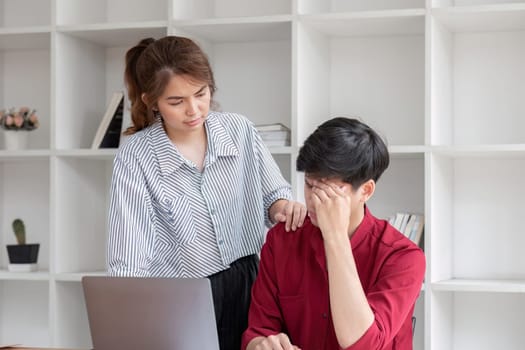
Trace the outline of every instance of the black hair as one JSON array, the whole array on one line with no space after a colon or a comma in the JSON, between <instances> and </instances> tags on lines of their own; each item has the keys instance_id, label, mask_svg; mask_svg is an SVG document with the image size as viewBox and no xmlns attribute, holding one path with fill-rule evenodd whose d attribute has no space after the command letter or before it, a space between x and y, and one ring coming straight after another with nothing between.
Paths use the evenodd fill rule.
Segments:
<instances>
[{"instance_id":1,"label":"black hair","mask_svg":"<svg viewBox=\"0 0 525 350\"><path fill-rule=\"evenodd\" d=\"M374 130L364 123L356 119L343 117L336 117L321 124L305 141L299 152L296 164L296 169L318 179L322 178L339 179L352 185L355 190L368 180L373 179L376 183L389 164L389 155L387 146L383 140Z\"/></svg>"}]
</instances>

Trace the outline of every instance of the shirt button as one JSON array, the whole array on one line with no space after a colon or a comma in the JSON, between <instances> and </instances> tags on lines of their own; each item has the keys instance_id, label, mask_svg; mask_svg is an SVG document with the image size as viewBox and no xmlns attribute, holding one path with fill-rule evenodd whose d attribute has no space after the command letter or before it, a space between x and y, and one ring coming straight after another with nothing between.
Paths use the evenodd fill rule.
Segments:
<instances>
[{"instance_id":1,"label":"shirt button","mask_svg":"<svg viewBox=\"0 0 525 350\"><path fill-rule=\"evenodd\" d=\"M323 312L322 317L326 319L328 317L327 313L324 313Z\"/></svg>"},{"instance_id":2,"label":"shirt button","mask_svg":"<svg viewBox=\"0 0 525 350\"><path fill-rule=\"evenodd\" d=\"M216 214L216 210L215 209L211 209L210 212L211 215L215 215Z\"/></svg>"},{"instance_id":3,"label":"shirt button","mask_svg":"<svg viewBox=\"0 0 525 350\"><path fill-rule=\"evenodd\" d=\"M225 242L221 239L221 240L218 241L218 244L221 245Z\"/></svg>"}]
</instances>

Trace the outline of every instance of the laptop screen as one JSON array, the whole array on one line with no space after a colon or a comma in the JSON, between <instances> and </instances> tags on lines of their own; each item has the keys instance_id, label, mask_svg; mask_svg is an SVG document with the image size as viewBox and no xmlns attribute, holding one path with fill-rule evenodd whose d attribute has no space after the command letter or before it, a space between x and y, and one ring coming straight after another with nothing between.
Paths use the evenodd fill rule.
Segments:
<instances>
[{"instance_id":1,"label":"laptop screen","mask_svg":"<svg viewBox=\"0 0 525 350\"><path fill-rule=\"evenodd\" d=\"M136 349L185 350L203 349L219 350L218 340L210 282L206 279L117 277L101 276L84 276L82 282L94 350Z\"/></svg>"}]
</instances>

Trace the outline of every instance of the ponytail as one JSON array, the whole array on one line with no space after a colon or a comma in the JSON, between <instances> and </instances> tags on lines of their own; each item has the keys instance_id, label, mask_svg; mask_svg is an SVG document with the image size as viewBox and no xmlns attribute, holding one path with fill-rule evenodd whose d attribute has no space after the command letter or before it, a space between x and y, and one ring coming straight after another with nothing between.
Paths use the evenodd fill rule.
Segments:
<instances>
[{"instance_id":1,"label":"ponytail","mask_svg":"<svg viewBox=\"0 0 525 350\"><path fill-rule=\"evenodd\" d=\"M152 38L147 38L141 40L138 44L127 51L125 58L126 67L124 76L130 102L131 106L131 118L134 124L124 131L125 136L132 134L146 127L154 121L154 117L152 113L148 111L148 107L142 99L143 87L142 89L137 74L137 65L141 55L147 47L156 40Z\"/></svg>"}]
</instances>

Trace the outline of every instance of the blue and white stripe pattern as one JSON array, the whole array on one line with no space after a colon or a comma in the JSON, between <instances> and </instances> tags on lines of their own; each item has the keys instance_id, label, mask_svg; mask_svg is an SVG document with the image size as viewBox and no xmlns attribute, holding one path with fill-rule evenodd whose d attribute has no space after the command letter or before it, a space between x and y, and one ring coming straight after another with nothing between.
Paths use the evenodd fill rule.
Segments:
<instances>
[{"instance_id":1,"label":"blue and white stripe pattern","mask_svg":"<svg viewBox=\"0 0 525 350\"><path fill-rule=\"evenodd\" d=\"M271 204L279 198L291 199L291 187L282 176L272 156L260 138L253 124L239 114L211 112L205 123L208 140L208 145L202 173L189 161L182 156L167 136L160 121L130 137L124 147L120 149L114 161L108 229L108 273L115 276L189 277L205 277L228 268L229 264L241 257L259 252L263 242L266 227L270 225L268 211Z\"/></svg>"}]
</instances>

